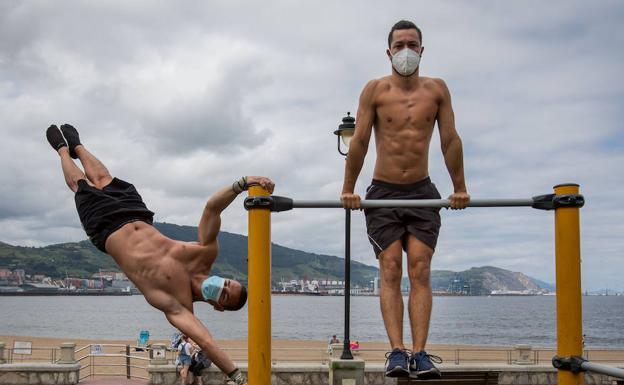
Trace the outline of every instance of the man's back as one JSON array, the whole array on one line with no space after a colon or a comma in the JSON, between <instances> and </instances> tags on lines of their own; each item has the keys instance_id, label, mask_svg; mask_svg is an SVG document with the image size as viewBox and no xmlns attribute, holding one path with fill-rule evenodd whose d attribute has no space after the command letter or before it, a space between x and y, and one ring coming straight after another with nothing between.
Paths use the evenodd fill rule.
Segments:
<instances>
[{"instance_id":1,"label":"man's back","mask_svg":"<svg viewBox=\"0 0 624 385\"><path fill-rule=\"evenodd\" d=\"M374 173L374 178L394 183L411 183L422 179L428 176L428 156L429 146L441 97L440 80L422 77L408 87L393 83L392 75L371 82L369 86L373 87L372 104L374 111L374 127L377 155Z\"/></svg>"}]
</instances>

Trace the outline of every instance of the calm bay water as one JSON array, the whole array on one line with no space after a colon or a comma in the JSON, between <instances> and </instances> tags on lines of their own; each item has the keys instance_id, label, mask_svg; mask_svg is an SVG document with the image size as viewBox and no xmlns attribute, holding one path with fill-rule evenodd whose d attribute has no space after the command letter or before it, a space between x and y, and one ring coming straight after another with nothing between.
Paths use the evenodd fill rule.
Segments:
<instances>
[{"instance_id":1,"label":"calm bay water","mask_svg":"<svg viewBox=\"0 0 624 385\"><path fill-rule=\"evenodd\" d=\"M51 297L0 297L0 335L16 335L50 337L97 339L136 339L141 329L149 329L152 339L167 339L175 332L160 312L148 305L142 296L114 297ZM429 343L460 344L504 345L526 343L535 346L556 346L556 305L554 296L537 296L533 297L434 297ZM343 336L344 297L272 296L272 320L273 338L326 340L333 334ZM607 347L624 349L624 297L592 297L583 297L583 321L588 348ZM351 297L351 339L363 341L385 341L386 337L377 297ZM195 312L217 339L241 339L247 336L247 307L238 312L216 312L208 305L196 303ZM409 341L408 319L406 313L404 340Z\"/></svg>"}]
</instances>

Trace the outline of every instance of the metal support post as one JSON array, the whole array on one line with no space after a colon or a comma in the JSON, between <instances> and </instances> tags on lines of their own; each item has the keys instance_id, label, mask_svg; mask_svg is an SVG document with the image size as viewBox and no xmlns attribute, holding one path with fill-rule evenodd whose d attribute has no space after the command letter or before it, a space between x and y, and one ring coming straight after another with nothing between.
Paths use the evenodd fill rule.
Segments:
<instances>
[{"instance_id":1,"label":"metal support post","mask_svg":"<svg viewBox=\"0 0 624 385\"><path fill-rule=\"evenodd\" d=\"M580 239L579 206L574 207L555 207L555 246L556 268L556 294L557 316L557 356L582 356L582 330L580 252ZM558 370L557 383L561 385L583 385L584 379L583 374L564 370ZM576 184L562 184L554 187L555 196L567 194L578 195L580 186Z\"/></svg>"},{"instance_id":2,"label":"metal support post","mask_svg":"<svg viewBox=\"0 0 624 385\"><path fill-rule=\"evenodd\" d=\"M345 209L345 273L344 288L345 292L344 327L344 331L343 350L341 355L341 359L354 359L350 347L350 239L351 217L351 209Z\"/></svg>"},{"instance_id":3,"label":"metal support post","mask_svg":"<svg viewBox=\"0 0 624 385\"><path fill-rule=\"evenodd\" d=\"M127 379L130 379L131 377L131 367L130 350L130 346L128 345L126 345L126 375Z\"/></svg>"},{"instance_id":4,"label":"metal support post","mask_svg":"<svg viewBox=\"0 0 624 385\"><path fill-rule=\"evenodd\" d=\"M249 251L248 258L248 312L249 316L248 323L248 383L254 385L271 385L271 274L270 209L266 208L251 208L248 213L248 247ZM269 196L269 192L258 186L250 186L249 191L249 196Z\"/></svg>"}]
</instances>

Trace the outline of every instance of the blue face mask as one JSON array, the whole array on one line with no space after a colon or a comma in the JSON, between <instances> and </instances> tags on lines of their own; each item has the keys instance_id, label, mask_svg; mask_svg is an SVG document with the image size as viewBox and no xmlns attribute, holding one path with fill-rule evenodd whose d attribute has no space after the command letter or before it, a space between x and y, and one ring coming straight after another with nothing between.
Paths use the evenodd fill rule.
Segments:
<instances>
[{"instance_id":1,"label":"blue face mask","mask_svg":"<svg viewBox=\"0 0 624 385\"><path fill-rule=\"evenodd\" d=\"M203 281L201 289L203 296L205 300L211 300L217 302L219 301L222 292L225 284L225 279L221 277L217 276L211 276Z\"/></svg>"}]
</instances>

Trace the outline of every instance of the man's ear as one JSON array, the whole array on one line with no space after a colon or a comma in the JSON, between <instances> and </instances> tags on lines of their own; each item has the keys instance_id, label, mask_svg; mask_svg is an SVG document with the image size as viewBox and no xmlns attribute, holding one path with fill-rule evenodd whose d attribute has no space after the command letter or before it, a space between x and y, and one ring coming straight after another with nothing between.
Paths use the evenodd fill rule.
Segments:
<instances>
[{"instance_id":1,"label":"man's ear","mask_svg":"<svg viewBox=\"0 0 624 385\"><path fill-rule=\"evenodd\" d=\"M391 54L390 49L387 49L386 52L387 55L390 60L392 59L392 55Z\"/></svg>"},{"instance_id":2,"label":"man's ear","mask_svg":"<svg viewBox=\"0 0 624 385\"><path fill-rule=\"evenodd\" d=\"M212 305L215 310L218 311L223 312L225 310L223 306L222 306L218 303L212 300L207 300L208 303Z\"/></svg>"}]
</instances>

